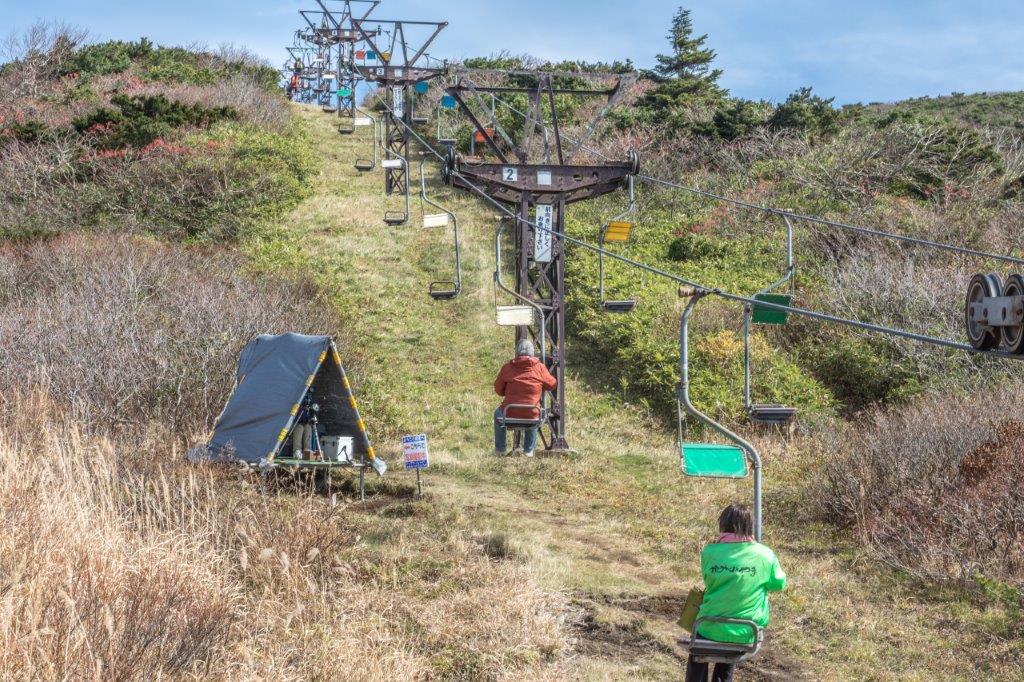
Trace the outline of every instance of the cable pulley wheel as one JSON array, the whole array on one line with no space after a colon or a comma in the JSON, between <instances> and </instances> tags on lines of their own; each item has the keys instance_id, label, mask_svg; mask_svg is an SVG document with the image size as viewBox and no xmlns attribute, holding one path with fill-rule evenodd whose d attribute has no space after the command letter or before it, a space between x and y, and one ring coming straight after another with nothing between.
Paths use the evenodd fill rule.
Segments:
<instances>
[{"instance_id":1,"label":"cable pulley wheel","mask_svg":"<svg viewBox=\"0 0 1024 682\"><path fill-rule=\"evenodd\" d=\"M641 169L639 152L633 148L627 151L627 159L631 167L630 174L635 176L639 174Z\"/></svg>"},{"instance_id":2,"label":"cable pulley wheel","mask_svg":"<svg viewBox=\"0 0 1024 682\"><path fill-rule=\"evenodd\" d=\"M965 306L965 319L968 338L972 347L980 351L986 351L997 347L1000 341L1000 335L998 331L991 327L973 319L972 307L987 298L996 298L1002 294L1002 284L998 275L994 273L984 274L979 273L973 277L968 287Z\"/></svg>"},{"instance_id":3,"label":"cable pulley wheel","mask_svg":"<svg viewBox=\"0 0 1024 682\"><path fill-rule=\"evenodd\" d=\"M457 159L454 148L450 148L446 154L443 161L441 171L442 179L445 184L450 186L453 185L454 175L456 169Z\"/></svg>"},{"instance_id":4,"label":"cable pulley wheel","mask_svg":"<svg viewBox=\"0 0 1024 682\"><path fill-rule=\"evenodd\" d=\"M1018 355L1024 354L1024 320L1016 324L1001 327L1000 331L1003 346L1006 351ZM1001 295L1005 297L1024 297L1024 278L1019 274L1013 274L1008 278ZM1024 313L1024 303L1012 303L1008 312L1019 319Z\"/></svg>"}]
</instances>

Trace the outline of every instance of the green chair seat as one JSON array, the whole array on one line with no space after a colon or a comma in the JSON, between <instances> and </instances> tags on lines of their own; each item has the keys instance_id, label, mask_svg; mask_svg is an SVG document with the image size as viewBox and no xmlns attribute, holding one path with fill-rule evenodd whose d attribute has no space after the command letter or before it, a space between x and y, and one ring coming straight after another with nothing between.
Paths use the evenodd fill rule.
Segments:
<instances>
[{"instance_id":1,"label":"green chair seat","mask_svg":"<svg viewBox=\"0 0 1024 682\"><path fill-rule=\"evenodd\" d=\"M707 478L745 478L748 474L746 453L740 448L732 445L712 444L692 444L688 443L683 445L682 452L684 467L684 472L687 476Z\"/></svg>"}]
</instances>

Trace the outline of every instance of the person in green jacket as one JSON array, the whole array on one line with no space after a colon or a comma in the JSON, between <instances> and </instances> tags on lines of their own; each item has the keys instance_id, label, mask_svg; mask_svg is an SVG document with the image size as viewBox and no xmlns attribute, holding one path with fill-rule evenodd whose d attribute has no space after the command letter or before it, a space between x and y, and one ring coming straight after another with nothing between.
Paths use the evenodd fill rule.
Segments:
<instances>
[{"instance_id":1,"label":"person in green jacket","mask_svg":"<svg viewBox=\"0 0 1024 682\"><path fill-rule=\"evenodd\" d=\"M749 509L739 504L732 504L723 511L719 518L720 535L717 541L706 546L701 554L701 566L705 587L705 595L697 618L715 617L748 620L756 623L762 628L767 627L770 619L768 593L785 590L787 579L777 557L771 549L755 541L753 517ZM751 628L739 625L705 622L698 625L695 637L720 642L744 644L754 644L755 637ZM685 682L706 682L709 665L691 660L687 664ZM734 666L717 662L712 678L712 682L732 682Z\"/></svg>"}]
</instances>

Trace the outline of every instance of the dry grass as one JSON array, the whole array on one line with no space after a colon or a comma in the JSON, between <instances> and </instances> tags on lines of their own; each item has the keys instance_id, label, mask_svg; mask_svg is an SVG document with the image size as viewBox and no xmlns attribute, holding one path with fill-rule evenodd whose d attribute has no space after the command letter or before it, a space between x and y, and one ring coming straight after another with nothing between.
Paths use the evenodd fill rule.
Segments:
<instances>
[{"instance_id":1,"label":"dry grass","mask_svg":"<svg viewBox=\"0 0 1024 682\"><path fill-rule=\"evenodd\" d=\"M187 675L242 679L494 679L537 672L556 663L565 641L561 598L540 589L520 564L491 561L459 526L458 513L425 506L420 520L392 519L405 514L370 516L354 507L331 508L322 498L279 492L227 474L184 468L164 445L166 433L133 443L86 436L53 402L36 392L31 398L8 398L0 439L0 501L6 529L0 539L0 669L10 678L142 679Z\"/></svg>"}]
</instances>

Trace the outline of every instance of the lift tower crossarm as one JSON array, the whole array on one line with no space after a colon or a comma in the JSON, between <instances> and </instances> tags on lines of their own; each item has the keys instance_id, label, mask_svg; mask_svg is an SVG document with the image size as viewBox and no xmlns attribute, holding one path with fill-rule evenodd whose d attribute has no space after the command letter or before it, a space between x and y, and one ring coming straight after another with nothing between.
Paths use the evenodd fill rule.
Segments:
<instances>
[{"instance_id":1,"label":"lift tower crossarm","mask_svg":"<svg viewBox=\"0 0 1024 682\"><path fill-rule=\"evenodd\" d=\"M393 49L400 36L403 48L404 68L412 68L423 55L441 32L448 26L448 22L403 21L370 19L352 20L355 27L385 65L390 66L394 53ZM408 55L408 45L404 33L404 26L432 26L436 27L433 33L416 52L410 59ZM392 39L391 50L382 51L370 35L364 28L364 24L377 24L381 27L385 24L392 24L395 29ZM383 58L386 53L388 58Z\"/></svg>"},{"instance_id":2,"label":"lift tower crossarm","mask_svg":"<svg viewBox=\"0 0 1024 682\"><path fill-rule=\"evenodd\" d=\"M417 65L442 31L448 26L447 22L402 21L369 19L353 19L352 24L383 65L378 67L357 66L356 71L364 78L391 90L391 94L396 100L396 105L384 117L384 145L389 160L401 159L406 161L398 167L385 169L385 192L390 195L403 190L408 198L409 192L409 172L408 165L410 136L409 132L414 124L411 86L445 75L448 71L447 62L440 68L430 68ZM406 35L406 27L433 27L429 36L418 48L411 51ZM379 36L386 32L390 35L389 50L381 50ZM397 107L397 101L401 101L401 107ZM395 52L400 45L401 53Z\"/></svg>"}]
</instances>

